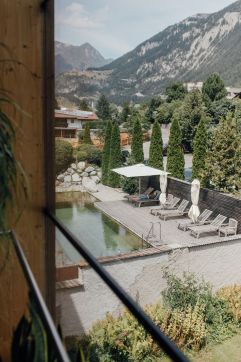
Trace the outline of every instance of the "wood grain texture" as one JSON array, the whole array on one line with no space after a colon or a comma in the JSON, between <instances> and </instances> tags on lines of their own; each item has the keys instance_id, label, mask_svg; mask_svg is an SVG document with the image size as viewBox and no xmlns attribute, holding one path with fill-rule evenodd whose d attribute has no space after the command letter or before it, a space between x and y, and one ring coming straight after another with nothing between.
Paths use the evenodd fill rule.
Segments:
<instances>
[{"instance_id":1,"label":"wood grain texture","mask_svg":"<svg viewBox=\"0 0 241 362\"><path fill-rule=\"evenodd\" d=\"M42 212L43 208L49 204L48 199L51 186L54 195L54 186L48 185L46 169L45 136L48 127L47 123L50 112L46 111L46 98L50 96L45 94L46 70L44 66L45 59L45 50L44 35L46 31L45 24L45 13L40 0L1 0L0 5L0 42L4 44L0 49L0 73L1 87L11 92L11 96L14 100L28 116L17 110L9 108L7 113L15 120L16 139L15 148L16 154L24 169L27 177L29 194L26 204L20 201L21 216L16 225L16 220L14 210L17 200L15 200L10 213L11 226L15 229L24 251L43 294L46 299L46 272L48 268L46 264L46 255L49 249L49 242L51 246L50 250L54 253L54 239L48 241L45 219ZM12 248L7 260L5 255L8 242L3 241L0 257L1 267L6 260L4 269L0 273L0 326L0 354L5 362L9 359L9 345L13 329L23 313L27 311L27 290L25 280ZM54 256L50 255L47 260L53 260ZM53 78L46 81L53 84ZM51 143L47 152L51 152ZM52 275L48 274L48 278L50 281ZM55 197L53 195L51 201L53 203ZM52 225L46 226L51 230ZM49 161L52 162L52 155ZM52 266L48 270L53 270Z\"/></svg>"}]
</instances>

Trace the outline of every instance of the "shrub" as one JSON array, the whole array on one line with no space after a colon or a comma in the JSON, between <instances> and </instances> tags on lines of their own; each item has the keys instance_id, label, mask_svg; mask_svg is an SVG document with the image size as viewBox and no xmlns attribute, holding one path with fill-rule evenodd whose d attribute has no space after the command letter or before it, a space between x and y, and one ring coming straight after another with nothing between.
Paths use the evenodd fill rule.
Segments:
<instances>
[{"instance_id":1,"label":"shrub","mask_svg":"<svg viewBox=\"0 0 241 362\"><path fill-rule=\"evenodd\" d=\"M124 178L122 185L122 190L130 195L135 194L138 189L138 182L137 178Z\"/></svg>"},{"instance_id":2,"label":"shrub","mask_svg":"<svg viewBox=\"0 0 241 362\"><path fill-rule=\"evenodd\" d=\"M217 293L219 297L225 300L228 306L228 309L236 322L241 322L241 286L239 285L232 285L234 286L225 287L221 288Z\"/></svg>"},{"instance_id":3,"label":"shrub","mask_svg":"<svg viewBox=\"0 0 241 362\"><path fill-rule=\"evenodd\" d=\"M93 163L99 166L100 166L101 162L102 155L102 151L93 145L85 144L81 144L83 145L78 146L77 150L76 155L78 161L86 161L89 163Z\"/></svg>"},{"instance_id":4,"label":"shrub","mask_svg":"<svg viewBox=\"0 0 241 362\"><path fill-rule=\"evenodd\" d=\"M66 170L73 160L73 150L72 145L68 142L63 140L57 139L55 142L55 155L56 169L56 173L58 174L63 171Z\"/></svg>"}]
</instances>

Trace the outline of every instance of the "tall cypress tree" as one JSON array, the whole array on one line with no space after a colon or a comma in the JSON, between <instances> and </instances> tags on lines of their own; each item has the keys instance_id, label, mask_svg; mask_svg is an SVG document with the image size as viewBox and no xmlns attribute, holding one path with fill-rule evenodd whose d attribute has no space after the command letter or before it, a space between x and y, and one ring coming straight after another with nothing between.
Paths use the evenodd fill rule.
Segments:
<instances>
[{"instance_id":1,"label":"tall cypress tree","mask_svg":"<svg viewBox=\"0 0 241 362\"><path fill-rule=\"evenodd\" d=\"M224 192L234 192L241 189L241 169L240 165L241 153L241 137L237 127L237 122L235 118L233 118L231 113L228 113L226 117L220 122L215 131L210 149L208 150L205 164L205 168L202 177L205 186Z\"/></svg>"},{"instance_id":2,"label":"tall cypress tree","mask_svg":"<svg viewBox=\"0 0 241 362\"><path fill-rule=\"evenodd\" d=\"M109 168L108 185L112 187L119 187L120 185L120 177L121 176L116 173L111 171L112 169L120 167L122 164L122 160L120 144L120 133L118 125L115 122L112 127L111 138L110 153Z\"/></svg>"},{"instance_id":3,"label":"tall cypress tree","mask_svg":"<svg viewBox=\"0 0 241 362\"><path fill-rule=\"evenodd\" d=\"M108 185L109 166L110 154L111 138L112 126L110 120L107 124L105 134L105 138L103 151L102 158L102 182L104 185Z\"/></svg>"},{"instance_id":4,"label":"tall cypress tree","mask_svg":"<svg viewBox=\"0 0 241 362\"><path fill-rule=\"evenodd\" d=\"M88 123L86 123L85 126L83 139L83 143L87 144L91 144L92 143L90 133L90 127Z\"/></svg>"},{"instance_id":5,"label":"tall cypress tree","mask_svg":"<svg viewBox=\"0 0 241 362\"><path fill-rule=\"evenodd\" d=\"M149 166L160 169L163 169L163 145L161 128L159 122L155 121L153 125L151 139L150 145L149 160Z\"/></svg>"},{"instance_id":6,"label":"tall cypress tree","mask_svg":"<svg viewBox=\"0 0 241 362\"><path fill-rule=\"evenodd\" d=\"M144 161L143 142L143 137L141 124L139 119L137 117L136 120L135 119L134 124L132 132L132 136L131 153L132 158L134 163L141 163Z\"/></svg>"},{"instance_id":7,"label":"tall cypress tree","mask_svg":"<svg viewBox=\"0 0 241 362\"><path fill-rule=\"evenodd\" d=\"M202 174L204 170L206 157L208 143L208 139L206 125L206 121L203 117L199 122L193 142L193 150L192 171L192 179L196 179L194 178L200 179Z\"/></svg>"},{"instance_id":8,"label":"tall cypress tree","mask_svg":"<svg viewBox=\"0 0 241 362\"><path fill-rule=\"evenodd\" d=\"M173 117L172 124L171 124L169 140L167 154L167 171L171 173L171 176L181 179L184 179L184 164L185 166L183 148L181 143L182 139L181 136L181 132L179 124L177 117Z\"/></svg>"}]
</instances>

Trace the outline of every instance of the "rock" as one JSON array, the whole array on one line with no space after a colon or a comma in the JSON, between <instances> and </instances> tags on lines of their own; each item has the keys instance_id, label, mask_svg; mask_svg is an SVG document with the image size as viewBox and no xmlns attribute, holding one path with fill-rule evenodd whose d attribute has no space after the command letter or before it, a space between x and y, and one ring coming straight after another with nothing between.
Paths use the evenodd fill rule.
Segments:
<instances>
[{"instance_id":1,"label":"rock","mask_svg":"<svg viewBox=\"0 0 241 362\"><path fill-rule=\"evenodd\" d=\"M75 173L73 174L72 175L72 181L75 182L80 182L81 180L81 176L80 178L79 174Z\"/></svg>"},{"instance_id":2,"label":"rock","mask_svg":"<svg viewBox=\"0 0 241 362\"><path fill-rule=\"evenodd\" d=\"M97 174L97 175L101 180L102 175L101 171L98 171Z\"/></svg>"},{"instance_id":3,"label":"rock","mask_svg":"<svg viewBox=\"0 0 241 362\"><path fill-rule=\"evenodd\" d=\"M77 168L80 170L84 170L86 166L85 162L83 161L79 162L78 161Z\"/></svg>"},{"instance_id":4,"label":"rock","mask_svg":"<svg viewBox=\"0 0 241 362\"><path fill-rule=\"evenodd\" d=\"M85 170L85 172L90 173L96 170L95 169L95 168L91 166L87 167Z\"/></svg>"},{"instance_id":5,"label":"rock","mask_svg":"<svg viewBox=\"0 0 241 362\"><path fill-rule=\"evenodd\" d=\"M97 173L95 170L91 172L90 171L90 176L95 176Z\"/></svg>"},{"instance_id":6,"label":"rock","mask_svg":"<svg viewBox=\"0 0 241 362\"><path fill-rule=\"evenodd\" d=\"M57 180L61 182L65 181L64 180L64 176L66 176L64 174L60 174L59 176L58 174Z\"/></svg>"},{"instance_id":7,"label":"rock","mask_svg":"<svg viewBox=\"0 0 241 362\"><path fill-rule=\"evenodd\" d=\"M76 170L77 168L76 164L74 163L72 163L71 166L72 169Z\"/></svg>"},{"instance_id":8,"label":"rock","mask_svg":"<svg viewBox=\"0 0 241 362\"><path fill-rule=\"evenodd\" d=\"M93 180L97 185L100 181L100 180L98 176L91 176L91 180Z\"/></svg>"},{"instance_id":9,"label":"rock","mask_svg":"<svg viewBox=\"0 0 241 362\"><path fill-rule=\"evenodd\" d=\"M71 181L71 175L68 175L64 177L64 182L66 183L70 183Z\"/></svg>"},{"instance_id":10,"label":"rock","mask_svg":"<svg viewBox=\"0 0 241 362\"><path fill-rule=\"evenodd\" d=\"M82 181L82 183L85 189L90 192L98 192L98 188L96 184L92 179L85 177L84 177Z\"/></svg>"},{"instance_id":11,"label":"rock","mask_svg":"<svg viewBox=\"0 0 241 362\"><path fill-rule=\"evenodd\" d=\"M81 177L88 177L88 173L86 172L82 172L81 175Z\"/></svg>"}]
</instances>

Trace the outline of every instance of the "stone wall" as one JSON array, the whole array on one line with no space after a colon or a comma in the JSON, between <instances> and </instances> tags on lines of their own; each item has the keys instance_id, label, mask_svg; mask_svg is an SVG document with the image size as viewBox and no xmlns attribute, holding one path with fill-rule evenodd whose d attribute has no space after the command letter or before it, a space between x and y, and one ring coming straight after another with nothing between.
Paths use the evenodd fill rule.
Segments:
<instances>
[{"instance_id":1,"label":"stone wall","mask_svg":"<svg viewBox=\"0 0 241 362\"><path fill-rule=\"evenodd\" d=\"M216 244L179 249L149 256L126 260L122 260L105 264L106 269L120 284L129 294L143 306L148 304L157 302L160 299L161 291L167 286L163 277L163 270L168 269L180 276L184 271L193 272L199 277L202 277L213 285L215 289L236 283L241 284L241 240L235 241L228 241ZM82 269L83 286L67 289L57 290L57 302L62 330L65 336L72 335L81 335L89 330L94 322L99 319L103 319L108 311L116 315L123 310L123 306L116 297L100 279L98 275L90 268L87 267Z\"/></svg>"}]
</instances>

